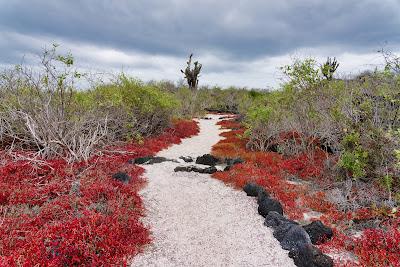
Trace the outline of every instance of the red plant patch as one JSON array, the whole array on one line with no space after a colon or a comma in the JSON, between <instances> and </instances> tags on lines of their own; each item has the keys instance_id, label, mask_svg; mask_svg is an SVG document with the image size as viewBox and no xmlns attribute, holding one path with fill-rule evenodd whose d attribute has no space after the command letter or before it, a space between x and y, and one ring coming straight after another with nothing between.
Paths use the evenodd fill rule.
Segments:
<instances>
[{"instance_id":1,"label":"red plant patch","mask_svg":"<svg viewBox=\"0 0 400 267\"><path fill-rule=\"evenodd\" d=\"M355 251L358 256L361 266L400 266L400 260L399 256L400 248L400 219L399 219L387 227L387 230L377 229L368 229L364 231L361 237L355 244Z\"/></svg>"},{"instance_id":2,"label":"red plant patch","mask_svg":"<svg viewBox=\"0 0 400 267\"><path fill-rule=\"evenodd\" d=\"M346 235L344 231L348 229L354 219L367 219L376 218L377 214L370 209L360 209L354 212L342 212L326 199L325 193L320 191L311 192L306 184L291 183L286 180L287 174L322 185L323 164L328 155L318 147L318 142L313 139L309 142L317 144L312 155L302 154L288 158L284 158L276 152L254 152L246 149L247 140L241 137L245 129L239 127L236 122L229 122L223 121L218 123L226 128L233 128L232 132L225 132L220 134L226 138L213 146L213 155L230 158L241 157L246 162L234 166L228 171L216 173L212 176L241 189L247 182L255 182L265 188L270 194L281 202L284 207L285 214L292 220L303 220L303 212L317 211L322 214L320 220L334 228L335 233L333 238L319 247L326 253L344 252L349 251L357 257L357 261L351 261L343 262L337 259L334 265L341 266L400 266L400 220L388 220L386 231L375 229L364 230L360 238ZM279 136L283 138L292 138L296 140L300 137L294 133L286 133Z\"/></svg>"},{"instance_id":3,"label":"red plant patch","mask_svg":"<svg viewBox=\"0 0 400 267\"><path fill-rule=\"evenodd\" d=\"M177 121L172 128L168 129L161 135L145 140L143 144L132 143L110 149L107 151L117 151L125 153L108 152L101 156L94 157L87 162L68 164L61 160L46 161L46 166L37 166L27 161L14 161L2 155L2 164L0 172L0 266L98 266L125 265L131 257L138 253L143 245L149 242L149 231L138 221L144 210L137 191L144 185L143 168L127 163L130 158L154 154L169 145L179 143L181 139L198 133L199 129L197 123L190 121ZM130 183L123 183L111 178L114 173L122 171L130 176Z\"/></svg>"},{"instance_id":4,"label":"red plant patch","mask_svg":"<svg viewBox=\"0 0 400 267\"><path fill-rule=\"evenodd\" d=\"M218 126L219 124L222 128L229 129L242 128L242 125L240 123L233 120L234 119L237 117L232 117L233 119L228 119L222 120L217 123Z\"/></svg>"}]
</instances>

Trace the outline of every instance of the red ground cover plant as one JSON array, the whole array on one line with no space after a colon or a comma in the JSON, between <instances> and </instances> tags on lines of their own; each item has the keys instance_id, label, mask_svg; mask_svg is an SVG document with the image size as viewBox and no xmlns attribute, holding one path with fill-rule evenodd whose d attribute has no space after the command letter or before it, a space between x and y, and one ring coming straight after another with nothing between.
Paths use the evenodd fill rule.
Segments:
<instances>
[{"instance_id":1,"label":"red ground cover plant","mask_svg":"<svg viewBox=\"0 0 400 267\"><path fill-rule=\"evenodd\" d=\"M400 266L399 258L400 256L399 251L400 253L400 218L392 224L388 226L386 230L376 229L369 229L365 230L361 238L357 240L357 244L355 250L361 262L368 264L370 266Z\"/></svg>"},{"instance_id":2,"label":"red ground cover plant","mask_svg":"<svg viewBox=\"0 0 400 267\"><path fill-rule=\"evenodd\" d=\"M225 128L234 130L220 134L226 138L215 145L212 153L217 156L229 158L240 157L245 160L245 163L235 165L228 171L214 173L214 177L240 189L248 182L255 182L262 186L282 203L286 214L290 219L302 221L304 212L315 211L322 213L320 220L334 229L334 238L319 246L325 253L335 253L350 252L357 257L355 261L335 261L335 266L400 266L400 220L388 219L384 229L370 229L364 230L359 238L347 235L344 230L348 229L353 219L370 219L381 215L370 209L360 209L354 212L340 212L335 205L327 201L324 191L311 192L306 184L291 183L286 177L293 175L314 183L322 183L323 164L328 155L317 146L312 155L302 154L288 158L284 158L280 154L273 152L254 152L246 149L247 140L243 137L244 129L237 122L224 120L217 123Z\"/></svg>"},{"instance_id":3,"label":"red ground cover plant","mask_svg":"<svg viewBox=\"0 0 400 267\"><path fill-rule=\"evenodd\" d=\"M145 182L142 177L143 171L141 167L127 163L129 159L142 156L152 155L172 144L180 143L181 139L197 134L200 129L195 121L176 121L173 126L157 137L146 139L142 144L132 143L108 148L106 152L85 162L69 164L61 160L49 160L39 165L34 164L30 161L15 161L2 154L0 164L0 266L122 266L127 264L131 257L138 253L143 245L150 241L148 230L138 220L143 214L143 207L138 192ZM112 178L116 172L125 172L132 178L128 183L123 183Z\"/></svg>"}]
</instances>

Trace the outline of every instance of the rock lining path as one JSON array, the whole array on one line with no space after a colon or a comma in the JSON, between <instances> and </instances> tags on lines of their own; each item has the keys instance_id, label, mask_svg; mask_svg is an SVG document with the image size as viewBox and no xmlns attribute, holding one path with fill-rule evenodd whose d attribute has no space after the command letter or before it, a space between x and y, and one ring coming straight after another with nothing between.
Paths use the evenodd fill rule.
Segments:
<instances>
[{"instance_id":1,"label":"rock lining path","mask_svg":"<svg viewBox=\"0 0 400 267\"><path fill-rule=\"evenodd\" d=\"M289 267L294 266L293 260L288 257L288 252L282 249L278 242L274 237L271 229L263 225L263 218L257 214L257 204L254 198L250 198L242 191L235 190L207 174L180 172L173 172L176 166L188 164L181 161L183 163L167 162L151 165L144 165L148 184L140 193L147 211L143 221L151 230L153 242L145 248L143 253L139 254L133 259L132 266L264 266ZM220 116L210 114L211 120L199 120L200 126L200 132L197 136L183 140L181 144L173 146L161 152L156 155L172 159L177 159L181 156L197 157L210 152L212 146L222 138L218 135L222 132L216 124Z\"/></svg>"}]
</instances>

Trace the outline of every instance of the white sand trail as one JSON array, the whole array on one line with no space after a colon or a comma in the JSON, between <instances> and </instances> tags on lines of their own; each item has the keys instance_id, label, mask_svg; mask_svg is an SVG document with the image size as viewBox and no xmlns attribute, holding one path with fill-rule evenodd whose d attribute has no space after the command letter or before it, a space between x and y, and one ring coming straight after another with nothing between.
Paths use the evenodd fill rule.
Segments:
<instances>
[{"instance_id":1,"label":"white sand trail","mask_svg":"<svg viewBox=\"0 0 400 267\"><path fill-rule=\"evenodd\" d=\"M134 258L131 266L264 266L289 267L294 266L293 262L288 256L288 252L282 249L269 228L264 226L262 217L257 214L257 208L255 200L249 197L243 192L234 189L213 178L206 174L180 172L176 173L172 170L180 164L169 162L145 166L148 184L141 192L146 210L146 216L143 221L151 229L153 241L145 250ZM212 146L220 140L220 130L216 123L219 117L211 114L212 120L200 120L200 135L185 140L180 144L162 151L157 155L177 160L180 156L199 156L210 152Z\"/></svg>"}]
</instances>

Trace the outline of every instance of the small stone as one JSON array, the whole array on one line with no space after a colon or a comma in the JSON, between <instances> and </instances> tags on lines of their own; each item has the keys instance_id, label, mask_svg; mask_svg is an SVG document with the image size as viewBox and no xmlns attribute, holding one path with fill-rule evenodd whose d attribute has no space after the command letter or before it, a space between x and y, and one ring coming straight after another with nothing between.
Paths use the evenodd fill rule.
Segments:
<instances>
[{"instance_id":1,"label":"small stone","mask_svg":"<svg viewBox=\"0 0 400 267\"><path fill-rule=\"evenodd\" d=\"M258 212L261 216L265 217L267 216L269 212L275 211L282 215L283 215L283 210L282 206L278 200L267 198L259 204L258 211Z\"/></svg>"},{"instance_id":2,"label":"small stone","mask_svg":"<svg viewBox=\"0 0 400 267\"><path fill-rule=\"evenodd\" d=\"M271 211L273 212L269 212L265 219L264 225L272 228L275 229L284 223L298 224L297 222L287 219L287 218L275 211Z\"/></svg>"},{"instance_id":3,"label":"small stone","mask_svg":"<svg viewBox=\"0 0 400 267\"><path fill-rule=\"evenodd\" d=\"M247 196L257 197L259 193L264 191L265 193L265 189L258 185L258 184L251 182L246 184L245 185L243 188L244 191L246 192Z\"/></svg>"},{"instance_id":4,"label":"small stone","mask_svg":"<svg viewBox=\"0 0 400 267\"><path fill-rule=\"evenodd\" d=\"M233 166L229 165L225 167L224 170L225 171L229 171L232 167Z\"/></svg>"},{"instance_id":5,"label":"small stone","mask_svg":"<svg viewBox=\"0 0 400 267\"><path fill-rule=\"evenodd\" d=\"M226 164L229 165L233 166L234 165L239 164L244 162L244 160L240 158L236 158L230 159L229 158L225 160Z\"/></svg>"},{"instance_id":6,"label":"small stone","mask_svg":"<svg viewBox=\"0 0 400 267\"><path fill-rule=\"evenodd\" d=\"M137 164L141 165L144 164L149 161L154 157L152 156L146 156L144 157L143 157L132 159L128 161L131 164Z\"/></svg>"},{"instance_id":7,"label":"small stone","mask_svg":"<svg viewBox=\"0 0 400 267\"><path fill-rule=\"evenodd\" d=\"M209 154L205 154L205 155L196 158L196 164L200 164L204 165L215 166L219 161L219 159Z\"/></svg>"},{"instance_id":8,"label":"small stone","mask_svg":"<svg viewBox=\"0 0 400 267\"><path fill-rule=\"evenodd\" d=\"M333 233L332 229L326 226L320 221L318 220L304 226L303 227L307 233L308 233L313 244L317 244L325 241L333 237Z\"/></svg>"},{"instance_id":9,"label":"small stone","mask_svg":"<svg viewBox=\"0 0 400 267\"><path fill-rule=\"evenodd\" d=\"M296 247L298 248L292 249L289 253L289 257L293 259L296 266L301 267L332 267L334 266L332 258L324 254L317 248L311 244L303 244Z\"/></svg>"},{"instance_id":10,"label":"small stone","mask_svg":"<svg viewBox=\"0 0 400 267\"><path fill-rule=\"evenodd\" d=\"M131 178L127 173L123 172L119 172L115 174L112 177L117 180L124 183L129 183L129 182Z\"/></svg>"},{"instance_id":11,"label":"small stone","mask_svg":"<svg viewBox=\"0 0 400 267\"><path fill-rule=\"evenodd\" d=\"M257 197L257 203L259 204L265 200L266 199L270 198L270 195L264 190L260 191L259 190Z\"/></svg>"},{"instance_id":12,"label":"small stone","mask_svg":"<svg viewBox=\"0 0 400 267\"><path fill-rule=\"evenodd\" d=\"M212 174L216 172L217 172L217 168L213 166L211 166L207 168L197 168L193 170L193 171L201 173Z\"/></svg>"},{"instance_id":13,"label":"small stone","mask_svg":"<svg viewBox=\"0 0 400 267\"><path fill-rule=\"evenodd\" d=\"M174 171L175 172L189 172L193 171L193 166L179 166L175 168Z\"/></svg>"},{"instance_id":14,"label":"small stone","mask_svg":"<svg viewBox=\"0 0 400 267\"><path fill-rule=\"evenodd\" d=\"M181 159L185 162L189 163L194 161L192 157L188 156L182 156L178 158Z\"/></svg>"},{"instance_id":15,"label":"small stone","mask_svg":"<svg viewBox=\"0 0 400 267\"><path fill-rule=\"evenodd\" d=\"M145 157L138 158L131 160L127 161L131 164L137 164L141 165L146 164L148 165L157 164L168 161L174 162L178 162L175 160L168 159L164 157L151 156L147 156Z\"/></svg>"},{"instance_id":16,"label":"small stone","mask_svg":"<svg viewBox=\"0 0 400 267\"><path fill-rule=\"evenodd\" d=\"M195 166L179 166L174 169L175 172L194 172L210 174L217 172L217 168L213 166L204 168L202 168Z\"/></svg>"},{"instance_id":17,"label":"small stone","mask_svg":"<svg viewBox=\"0 0 400 267\"><path fill-rule=\"evenodd\" d=\"M173 161L164 157L153 157L146 163L150 165L152 164L156 164L168 161Z\"/></svg>"},{"instance_id":18,"label":"small stone","mask_svg":"<svg viewBox=\"0 0 400 267\"><path fill-rule=\"evenodd\" d=\"M227 165L224 170L225 171L229 171L234 165L239 164L245 162L240 158L235 158L231 159L227 158L229 159L225 159L225 162Z\"/></svg>"},{"instance_id":19,"label":"small stone","mask_svg":"<svg viewBox=\"0 0 400 267\"><path fill-rule=\"evenodd\" d=\"M307 233L301 226L290 221L283 221L280 225L276 227L274 232L274 236L280 243L283 249L287 250L291 250L295 249L301 245L306 244L311 244L311 241L309 236Z\"/></svg>"}]
</instances>

